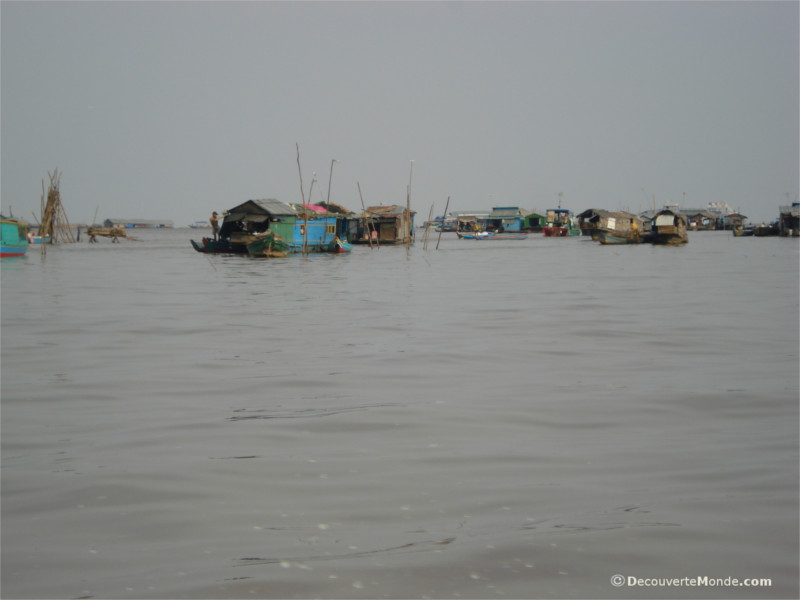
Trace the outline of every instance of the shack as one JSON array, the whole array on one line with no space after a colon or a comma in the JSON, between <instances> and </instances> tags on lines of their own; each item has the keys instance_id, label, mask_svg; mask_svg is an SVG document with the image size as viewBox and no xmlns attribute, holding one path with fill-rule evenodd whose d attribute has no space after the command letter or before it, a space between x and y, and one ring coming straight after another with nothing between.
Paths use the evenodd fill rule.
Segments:
<instances>
[{"instance_id":1,"label":"shack","mask_svg":"<svg viewBox=\"0 0 800 600\"><path fill-rule=\"evenodd\" d=\"M522 228L523 231L534 232L541 232L546 223L546 218L545 216L535 212L529 212L523 217Z\"/></svg>"},{"instance_id":2,"label":"shack","mask_svg":"<svg viewBox=\"0 0 800 600\"><path fill-rule=\"evenodd\" d=\"M370 206L357 218L355 230L356 234L349 239L350 243L369 244L409 244L413 242L414 228L414 215L417 213L399 205L382 206Z\"/></svg>"},{"instance_id":3,"label":"shack","mask_svg":"<svg viewBox=\"0 0 800 600\"><path fill-rule=\"evenodd\" d=\"M717 230L739 230L744 228L747 217L740 213L731 213L723 215L717 216L715 225Z\"/></svg>"},{"instance_id":4,"label":"shack","mask_svg":"<svg viewBox=\"0 0 800 600\"><path fill-rule=\"evenodd\" d=\"M634 232L642 232L645 228L642 220L639 216L623 211L609 211L602 209L596 209L592 208L581 213L577 216L582 235L590 235L593 240L597 241L596 236L599 231L607 232L625 236Z\"/></svg>"},{"instance_id":5,"label":"shack","mask_svg":"<svg viewBox=\"0 0 800 600\"><path fill-rule=\"evenodd\" d=\"M518 232L522 231L524 218L527 213L519 208L520 207L493 207L492 211L487 218L487 229L500 232L504 231L509 232Z\"/></svg>"},{"instance_id":6,"label":"shack","mask_svg":"<svg viewBox=\"0 0 800 600\"><path fill-rule=\"evenodd\" d=\"M685 209L680 211L686 218L688 227L693 230L714 230L716 226L716 216L706 210L700 209Z\"/></svg>"}]
</instances>

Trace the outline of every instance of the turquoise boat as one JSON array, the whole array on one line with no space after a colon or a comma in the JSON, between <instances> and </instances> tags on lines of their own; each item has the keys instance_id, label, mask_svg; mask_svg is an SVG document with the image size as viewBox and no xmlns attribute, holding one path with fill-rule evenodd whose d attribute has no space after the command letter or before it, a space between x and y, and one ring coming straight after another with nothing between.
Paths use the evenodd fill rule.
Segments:
<instances>
[{"instance_id":1,"label":"turquoise boat","mask_svg":"<svg viewBox=\"0 0 800 600\"><path fill-rule=\"evenodd\" d=\"M11 217L7 217L0 215L0 257L16 257L25 255L29 246L29 242L27 237L28 227L27 223Z\"/></svg>"}]
</instances>

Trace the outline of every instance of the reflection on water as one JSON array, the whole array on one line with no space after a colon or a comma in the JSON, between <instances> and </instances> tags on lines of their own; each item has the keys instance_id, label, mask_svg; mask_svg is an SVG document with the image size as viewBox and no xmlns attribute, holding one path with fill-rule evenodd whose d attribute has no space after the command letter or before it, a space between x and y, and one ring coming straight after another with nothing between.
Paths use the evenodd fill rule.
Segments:
<instances>
[{"instance_id":1,"label":"reflection on water","mask_svg":"<svg viewBox=\"0 0 800 600\"><path fill-rule=\"evenodd\" d=\"M582 239L529 238L486 246L444 235L439 250L358 247L348 255L268 260L196 254L189 246L190 230L144 231L139 243L60 246L2 266L2 596L18 598L421 597L796 597L798 593L798 248L796 240L741 238L714 232L694 233L686 248L602 247ZM755 577L773 580L763 587L615 588L609 580L613 577Z\"/></svg>"}]
</instances>

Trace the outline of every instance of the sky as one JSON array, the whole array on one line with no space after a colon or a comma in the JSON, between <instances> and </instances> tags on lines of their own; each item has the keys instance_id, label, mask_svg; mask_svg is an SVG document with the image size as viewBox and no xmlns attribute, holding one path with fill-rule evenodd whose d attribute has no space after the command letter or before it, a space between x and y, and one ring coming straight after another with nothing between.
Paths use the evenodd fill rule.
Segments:
<instances>
[{"instance_id":1,"label":"sky","mask_svg":"<svg viewBox=\"0 0 800 600\"><path fill-rule=\"evenodd\" d=\"M0 195L2 211L30 220L39 215L42 184L56 168L62 173L60 191L67 217L75 224L110 218L171 220L179 228L252 199L271 198L293 203L328 200L350 209L382 204L406 204L408 192L419 223L431 212L466 211L513 205L537 213L561 204L577 213L590 208L639 212L673 202L692 209L723 201L755 222L776 220L780 206L796 201L800 185L800 22L798 2L334 2L38 2L0 1Z\"/></svg>"}]
</instances>

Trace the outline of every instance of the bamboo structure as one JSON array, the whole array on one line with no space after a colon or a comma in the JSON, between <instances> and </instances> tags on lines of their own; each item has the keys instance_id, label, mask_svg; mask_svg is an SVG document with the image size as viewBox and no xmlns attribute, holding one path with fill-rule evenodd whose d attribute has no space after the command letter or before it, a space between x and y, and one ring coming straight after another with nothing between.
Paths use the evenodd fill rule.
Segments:
<instances>
[{"instance_id":1,"label":"bamboo structure","mask_svg":"<svg viewBox=\"0 0 800 600\"><path fill-rule=\"evenodd\" d=\"M49 237L51 243L57 243L58 241L71 242L75 242L69 223L60 198L60 183L61 175L56 168L52 174L48 172L50 183L47 193L47 199L43 209L40 228L39 229L38 235L44 238ZM43 196L44 199L44 180L42 180Z\"/></svg>"}]
</instances>

